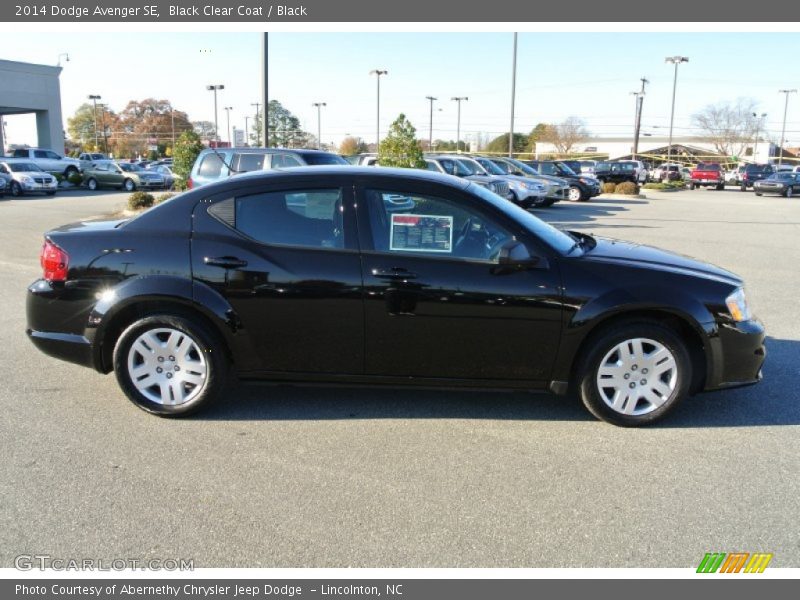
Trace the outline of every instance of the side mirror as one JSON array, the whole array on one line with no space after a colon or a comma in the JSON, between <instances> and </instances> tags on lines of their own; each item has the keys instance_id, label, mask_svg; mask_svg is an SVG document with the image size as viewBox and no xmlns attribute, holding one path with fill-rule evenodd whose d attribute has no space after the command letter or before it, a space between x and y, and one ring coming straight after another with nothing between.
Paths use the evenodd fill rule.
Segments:
<instances>
[{"instance_id":1,"label":"side mirror","mask_svg":"<svg viewBox=\"0 0 800 600\"><path fill-rule=\"evenodd\" d=\"M498 256L498 265L495 269L495 274L502 274L515 271L529 269L533 268L542 269L548 268L548 263L545 257L531 255L528 249L523 243L512 240L503 245Z\"/></svg>"}]
</instances>

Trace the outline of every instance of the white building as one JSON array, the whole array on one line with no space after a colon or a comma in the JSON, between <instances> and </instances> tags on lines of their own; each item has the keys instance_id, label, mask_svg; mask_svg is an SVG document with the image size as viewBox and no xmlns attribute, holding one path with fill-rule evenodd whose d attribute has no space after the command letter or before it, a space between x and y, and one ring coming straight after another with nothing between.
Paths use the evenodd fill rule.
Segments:
<instances>
[{"instance_id":1,"label":"white building","mask_svg":"<svg viewBox=\"0 0 800 600\"><path fill-rule=\"evenodd\" d=\"M624 137L593 137L575 146L572 154L596 155L600 158L618 159L631 157L633 152L633 139ZM708 160L719 159L720 155L711 141L701 136L672 136L673 156L680 157L682 149L688 162L696 162L704 159ZM663 160L669 143L668 136L641 135L637 157L644 159ZM753 144L748 144L742 156L736 157L740 162L773 163L779 152L778 146L766 140L760 139L756 149L756 157L752 156ZM539 142L535 145L537 155L559 154L552 143ZM784 157L791 156L785 152Z\"/></svg>"}]
</instances>

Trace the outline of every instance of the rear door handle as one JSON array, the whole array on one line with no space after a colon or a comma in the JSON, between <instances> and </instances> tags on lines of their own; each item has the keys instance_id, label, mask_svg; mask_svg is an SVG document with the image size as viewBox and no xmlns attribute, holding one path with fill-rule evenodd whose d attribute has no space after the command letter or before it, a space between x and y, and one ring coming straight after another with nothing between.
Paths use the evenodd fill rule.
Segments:
<instances>
[{"instance_id":1,"label":"rear door handle","mask_svg":"<svg viewBox=\"0 0 800 600\"><path fill-rule=\"evenodd\" d=\"M371 272L373 276L380 279L403 280L416 279L418 275L398 266L393 268L373 268Z\"/></svg>"},{"instance_id":2,"label":"rear door handle","mask_svg":"<svg viewBox=\"0 0 800 600\"><path fill-rule=\"evenodd\" d=\"M211 266L215 266L227 269L234 269L244 267L248 264L246 260L243 260L236 257L228 256L221 257L205 257L204 260L205 264Z\"/></svg>"}]
</instances>

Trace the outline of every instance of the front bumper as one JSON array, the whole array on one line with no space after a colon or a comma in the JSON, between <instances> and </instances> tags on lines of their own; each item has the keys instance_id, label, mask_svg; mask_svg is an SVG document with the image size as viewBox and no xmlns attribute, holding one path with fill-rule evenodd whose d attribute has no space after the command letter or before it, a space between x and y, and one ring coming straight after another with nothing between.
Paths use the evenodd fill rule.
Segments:
<instances>
[{"instance_id":1,"label":"front bumper","mask_svg":"<svg viewBox=\"0 0 800 600\"><path fill-rule=\"evenodd\" d=\"M36 183L31 183L19 182L21 188L26 192L45 192L56 191L58 186L57 181L53 181L55 182L42 184Z\"/></svg>"},{"instance_id":2,"label":"front bumper","mask_svg":"<svg viewBox=\"0 0 800 600\"><path fill-rule=\"evenodd\" d=\"M706 382L705 391L724 389L757 383L761 378L761 369L766 356L766 350L764 345L765 329L759 320L753 319L736 323L732 322L719 325L718 336L712 340L711 349L711 369Z\"/></svg>"},{"instance_id":3,"label":"front bumper","mask_svg":"<svg viewBox=\"0 0 800 600\"><path fill-rule=\"evenodd\" d=\"M753 187L756 192L768 194L777 194L781 195L786 193L786 186L780 185L781 186L767 185L756 183Z\"/></svg>"},{"instance_id":4,"label":"front bumper","mask_svg":"<svg viewBox=\"0 0 800 600\"><path fill-rule=\"evenodd\" d=\"M137 187L145 189L161 189L165 187L165 182L162 180L141 180L137 186Z\"/></svg>"}]
</instances>

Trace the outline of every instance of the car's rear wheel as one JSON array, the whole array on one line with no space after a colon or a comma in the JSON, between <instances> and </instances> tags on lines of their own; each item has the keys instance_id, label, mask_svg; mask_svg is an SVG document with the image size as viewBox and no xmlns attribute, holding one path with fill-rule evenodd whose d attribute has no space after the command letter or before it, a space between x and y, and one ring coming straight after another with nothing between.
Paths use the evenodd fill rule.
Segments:
<instances>
[{"instance_id":1,"label":"car's rear wheel","mask_svg":"<svg viewBox=\"0 0 800 600\"><path fill-rule=\"evenodd\" d=\"M134 181L130 179L126 179L123 184L123 188L127 191L129 192L133 192L136 188Z\"/></svg>"},{"instance_id":2,"label":"car's rear wheel","mask_svg":"<svg viewBox=\"0 0 800 600\"><path fill-rule=\"evenodd\" d=\"M724 187L724 183L720 183L722 184L717 184L716 189L716 190L721 191L723 191L725 186Z\"/></svg>"},{"instance_id":3,"label":"car's rear wheel","mask_svg":"<svg viewBox=\"0 0 800 600\"><path fill-rule=\"evenodd\" d=\"M600 419L619 426L637 426L651 424L665 416L687 395L692 377L690 357L684 341L671 329L653 321L635 321L605 330L592 340L581 362L578 381L580 397L589 411Z\"/></svg>"},{"instance_id":4,"label":"car's rear wheel","mask_svg":"<svg viewBox=\"0 0 800 600\"><path fill-rule=\"evenodd\" d=\"M791 198L793 195L793 191L791 186L788 186L786 191L785 195L787 198Z\"/></svg>"},{"instance_id":5,"label":"car's rear wheel","mask_svg":"<svg viewBox=\"0 0 800 600\"><path fill-rule=\"evenodd\" d=\"M91 178L87 180L87 185L88 189L93 191L97 190L98 186L98 182L95 178Z\"/></svg>"},{"instance_id":6,"label":"car's rear wheel","mask_svg":"<svg viewBox=\"0 0 800 600\"><path fill-rule=\"evenodd\" d=\"M76 167L72 166L71 166L66 169L65 168L64 174L65 178L69 179L72 176L79 173L79 171Z\"/></svg>"},{"instance_id":7,"label":"car's rear wheel","mask_svg":"<svg viewBox=\"0 0 800 600\"><path fill-rule=\"evenodd\" d=\"M755 195L758 196L762 196L762 193L761 192L757 192L756 190Z\"/></svg>"},{"instance_id":8,"label":"car's rear wheel","mask_svg":"<svg viewBox=\"0 0 800 600\"><path fill-rule=\"evenodd\" d=\"M166 314L149 316L133 323L119 337L114 352L114 369L119 385L132 402L145 411L162 416L184 416L203 408L218 398L224 388L228 365L222 346L215 335L199 322L187 317Z\"/></svg>"},{"instance_id":9,"label":"car's rear wheel","mask_svg":"<svg viewBox=\"0 0 800 600\"><path fill-rule=\"evenodd\" d=\"M690 189L693 190L697 188L695 187L697 187L695 183L690 183Z\"/></svg>"},{"instance_id":10,"label":"car's rear wheel","mask_svg":"<svg viewBox=\"0 0 800 600\"><path fill-rule=\"evenodd\" d=\"M744 184L743 183L740 187L740 191L744 192L747 191L747 186Z\"/></svg>"}]
</instances>

